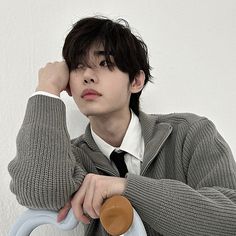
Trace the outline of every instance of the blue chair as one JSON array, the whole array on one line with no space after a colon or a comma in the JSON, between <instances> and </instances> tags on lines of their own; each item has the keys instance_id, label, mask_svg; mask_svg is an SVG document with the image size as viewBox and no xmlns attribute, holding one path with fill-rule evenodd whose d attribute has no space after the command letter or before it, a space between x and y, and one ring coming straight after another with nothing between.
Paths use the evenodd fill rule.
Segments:
<instances>
[{"instance_id":1,"label":"blue chair","mask_svg":"<svg viewBox=\"0 0 236 236\"><path fill-rule=\"evenodd\" d=\"M57 227L62 230L72 230L80 223L76 219L71 208L66 217L62 222L58 223L56 219L57 219L57 211L39 210L35 210L29 209L21 215L13 226L8 236L29 236L34 229L41 225L46 224L51 224ZM128 236L147 236L146 232L142 222L138 214L135 210L130 203L132 215L130 224L129 222L128 230L125 232L121 232L120 236L121 235ZM111 200L111 204L109 208L103 207L105 213L102 215L102 212L100 218L104 228L112 235L117 235L117 231L115 232L110 232L114 230L102 220L103 215L107 217L112 216L113 222L110 223L114 226L116 222L118 222L114 215L114 211L118 208L123 208L118 204L123 204L123 200L128 201L127 199L123 199L117 204L113 204L112 200L115 197L113 197L107 200ZM125 197L119 196L114 196L120 199ZM118 228L118 232L120 232L118 224L115 228ZM122 215L121 219L126 217ZM120 213L123 210L119 210ZM124 212L123 214L128 214Z\"/></svg>"}]
</instances>

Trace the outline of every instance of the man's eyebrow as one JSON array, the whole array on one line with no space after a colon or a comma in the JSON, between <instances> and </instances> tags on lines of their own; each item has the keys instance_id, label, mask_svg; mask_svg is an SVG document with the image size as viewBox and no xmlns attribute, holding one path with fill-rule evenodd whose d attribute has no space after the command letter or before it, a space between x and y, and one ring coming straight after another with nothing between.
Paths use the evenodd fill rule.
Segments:
<instances>
[{"instance_id":1,"label":"man's eyebrow","mask_svg":"<svg viewBox=\"0 0 236 236\"><path fill-rule=\"evenodd\" d=\"M101 50L97 51L94 51L94 55L99 56L103 55L102 56L110 55L108 56L113 56L112 52L108 51Z\"/></svg>"}]
</instances>

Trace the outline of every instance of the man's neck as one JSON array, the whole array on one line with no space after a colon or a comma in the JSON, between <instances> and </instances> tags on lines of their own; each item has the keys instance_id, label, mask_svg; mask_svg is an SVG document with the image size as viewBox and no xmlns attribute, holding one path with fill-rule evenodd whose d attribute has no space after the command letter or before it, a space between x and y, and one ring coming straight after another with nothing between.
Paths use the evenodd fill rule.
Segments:
<instances>
[{"instance_id":1,"label":"man's neck","mask_svg":"<svg viewBox=\"0 0 236 236\"><path fill-rule=\"evenodd\" d=\"M119 147L121 144L127 130L131 118L131 114L129 110L128 112L124 112L121 114L117 114L101 116L95 116L89 117L91 126L94 132L107 143L115 147Z\"/></svg>"}]
</instances>

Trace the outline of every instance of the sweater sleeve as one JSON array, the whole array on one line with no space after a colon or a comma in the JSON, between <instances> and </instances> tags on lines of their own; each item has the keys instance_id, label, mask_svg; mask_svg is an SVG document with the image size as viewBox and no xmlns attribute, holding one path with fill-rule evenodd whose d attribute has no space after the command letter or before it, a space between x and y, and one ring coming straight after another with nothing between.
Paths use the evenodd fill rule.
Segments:
<instances>
[{"instance_id":1,"label":"sweater sleeve","mask_svg":"<svg viewBox=\"0 0 236 236\"><path fill-rule=\"evenodd\" d=\"M140 215L143 221L156 231L164 235L186 235L191 236L200 235L213 236L228 235L236 235L236 165L230 149L227 144L218 132L212 122L204 118L191 126L187 135L183 146L182 159L183 163L186 167L186 184L180 181L169 179L153 179L141 176L130 174L127 177L128 182L126 190L124 194L131 202L134 207Z\"/></svg>"},{"instance_id":2,"label":"sweater sleeve","mask_svg":"<svg viewBox=\"0 0 236 236\"><path fill-rule=\"evenodd\" d=\"M29 208L58 210L63 207L73 193L78 189L86 174L86 172L81 163L75 159L75 155L83 155L83 152L71 144L69 135L67 130L66 123L65 105L61 100L54 98L41 95L37 95L30 98L28 102L24 119L16 139L17 151L16 157L9 163L8 168L10 174L12 178L10 185L10 189L16 196L19 203Z\"/></svg>"}]
</instances>

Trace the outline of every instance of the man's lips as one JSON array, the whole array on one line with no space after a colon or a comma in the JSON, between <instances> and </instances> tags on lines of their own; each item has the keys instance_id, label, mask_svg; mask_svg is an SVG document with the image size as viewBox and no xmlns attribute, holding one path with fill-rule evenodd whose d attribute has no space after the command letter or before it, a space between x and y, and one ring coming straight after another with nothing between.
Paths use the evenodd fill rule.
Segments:
<instances>
[{"instance_id":1,"label":"man's lips","mask_svg":"<svg viewBox=\"0 0 236 236\"><path fill-rule=\"evenodd\" d=\"M91 89L87 89L83 90L81 97L83 97L81 98L92 96L90 97L95 96L101 96L101 94L95 90Z\"/></svg>"}]
</instances>

